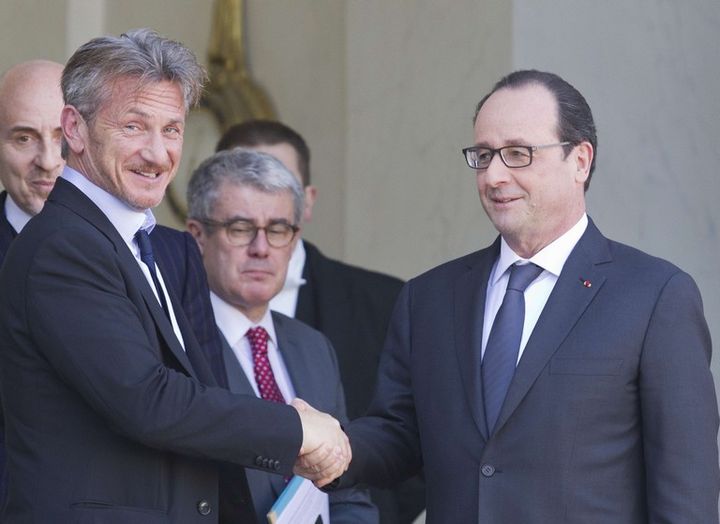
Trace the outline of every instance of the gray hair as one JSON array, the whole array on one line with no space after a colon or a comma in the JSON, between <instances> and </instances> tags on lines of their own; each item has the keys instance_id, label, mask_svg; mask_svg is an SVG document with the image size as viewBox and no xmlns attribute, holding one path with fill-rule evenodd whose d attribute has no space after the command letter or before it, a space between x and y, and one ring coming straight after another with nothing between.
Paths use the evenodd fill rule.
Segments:
<instances>
[{"instance_id":1,"label":"gray hair","mask_svg":"<svg viewBox=\"0 0 720 524\"><path fill-rule=\"evenodd\" d=\"M293 218L296 225L300 223L304 208L304 192L300 182L281 162L271 155L238 147L216 153L201 163L193 173L187 187L188 217L199 221L210 219L224 182L240 186L248 186L263 192L273 194L289 192L293 199Z\"/></svg>"},{"instance_id":2,"label":"gray hair","mask_svg":"<svg viewBox=\"0 0 720 524\"><path fill-rule=\"evenodd\" d=\"M111 95L114 82L124 78L137 78L141 85L157 82L168 81L178 84L182 90L186 111L195 106L201 97L204 83L207 79L207 73L190 50L178 42L167 39L150 29L138 29L124 33L120 37L106 36L95 38L78 48L68 61L62 76L61 85L65 103L74 106L87 122L91 121L99 109Z\"/></svg>"}]
</instances>

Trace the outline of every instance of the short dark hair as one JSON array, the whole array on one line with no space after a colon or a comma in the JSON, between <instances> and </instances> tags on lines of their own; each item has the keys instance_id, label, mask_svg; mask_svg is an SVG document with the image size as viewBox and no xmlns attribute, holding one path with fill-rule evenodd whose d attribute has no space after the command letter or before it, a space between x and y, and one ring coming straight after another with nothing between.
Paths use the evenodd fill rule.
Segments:
<instances>
[{"instance_id":1,"label":"short dark hair","mask_svg":"<svg viewBox=\"0 0 720 524\"><path fill-rule=\"evenodd\" d=\"M310 151L303 137L289 126L277 121L259 119L246 121L232 126L222 135L216 147L216 151L226 150L235 147L255 147L263 145L274 145L284 143L289 144L297 152L299 168L303 186L308 186L311 180L310 171Z\"/></svg>"},{"instance_id":2,"label":"short dark hair","mask_svg":"<svg viewBox=\"0 0 720 524\"><path fill-rule=\"evenodd\" d=\"M595 169L597 154L597 142L596 129L591 110L587 102L580 92L573 86L556 74L534 70L520 70L509 74L496 83L490 92L478 103L473 120L475 122L479 112L489 97L496 92L502 89L511 89L524 87L528 85L535 84L543 86L554 96L558 106L558 127L557 132L559 141L571 143L564 147L565 155L569 154L573 147L585 141L592 145L594 154L590 168L588 178L585 183L585 192L589 188L590 180Z\"/></svg>"}]
</instances>

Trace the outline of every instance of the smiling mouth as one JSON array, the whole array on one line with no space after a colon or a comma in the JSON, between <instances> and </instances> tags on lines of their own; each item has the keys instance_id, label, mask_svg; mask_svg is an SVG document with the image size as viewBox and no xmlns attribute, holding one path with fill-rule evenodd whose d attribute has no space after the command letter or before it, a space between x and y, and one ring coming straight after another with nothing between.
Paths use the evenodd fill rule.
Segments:
<instances>
[{"instance_id":1,"label":"smiling mouth","mask_svg":"<svg viewBox=\"0 0 720 524\"><path fill-rule=\"evenodd\" d=\"M148 179L154 179L159 178L160 174L159 172L151 171L145 171L141 170L131 169L130 171L138 175Z\"/></svg>"},{"instance_id":2,"label":"smiling mouth","mask_svg":"<svg viewBox=\"0 0 720 524\"><path fill-rule=\"evenodd\" d=\"M491 201L494 203L499 204L506 204L514 201L519 199L519 197L491 197Z\"/></svg>"}]
</instances>

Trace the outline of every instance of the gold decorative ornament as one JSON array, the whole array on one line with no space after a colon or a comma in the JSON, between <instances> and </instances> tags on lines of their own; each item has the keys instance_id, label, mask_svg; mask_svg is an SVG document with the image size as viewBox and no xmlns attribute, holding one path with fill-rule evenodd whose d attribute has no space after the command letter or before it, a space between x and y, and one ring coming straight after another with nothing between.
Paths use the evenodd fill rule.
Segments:
<instances>
[{"instance_id":1,"label":"gold decorative ornament","mask_svg":"<svg viewBox=\"0 0 720 524\"><path fill-rule=\"evenodd\" d=\"M244 21L244 0L216 0L208 53L208 68L209 80L207 88L197 108L190 111L187 118L184 138L183 157L176 177L167 189L167 201L175 216L181 221L185 221L187 214L185 191L192 172L202 161L213 153L217 142L222 134L233 125L249 119L274 119L275 113L271 100L262 88L253 81L247 68L243 35Z\"/></svg>"}]
</instances>

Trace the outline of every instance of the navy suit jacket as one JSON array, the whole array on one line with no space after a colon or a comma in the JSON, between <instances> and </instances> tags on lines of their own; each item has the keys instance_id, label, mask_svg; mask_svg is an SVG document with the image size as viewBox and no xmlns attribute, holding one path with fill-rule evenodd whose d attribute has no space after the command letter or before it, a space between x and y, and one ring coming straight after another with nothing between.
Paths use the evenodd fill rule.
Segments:
<instances>
[{"instance_id":1,"label":"navy suit jacket","mask_svg":"<svg viewBox=\"0 0 720 524\"><path fill-rule=\"evenodd\" d=\"M188 233L156 224L150 236L156 261L167 286L173 290L177 297L208 362L219 386L227 387L227 379L223 361L221 336L217 328L211 304L207 279L200 251L194 238Z\"/></svg>"},{"instance_id":2,"label":"navy suit jacket","mask_svg":"<svg viewBox=\"0 0 720 524\"><path fill-rule=\"evenodd\" d=\"M253 468L263 467L289 475L303 438L299 417L292 407L271 404L217 387L180 306L174 307L186 345L183 349L132 253L102 211L74 186L60 178L41 212L12 244L0 274L0 385L5 412L8 479L8 500L2 522L209 523L218 522L218 469L215 460Z\"/></svg>"},{"instance_id":3,"label":"navy suit jacket","mask_svg":"<svg viewBox=\"0 0 720 524\"><path fill-rule=\"evenodd\" d=\"M424 467L428 495L427 522L635 524L681 522L685 524L717 524L720 483L717 446L718 412L710 364L711 345L698 288L688 275L667 262L604 238L592 222L570 255L525 348L492 435L488 435L485 424L480 367L484 306L489 274L499 253L499 241L490 247L438 267L410 281L404 288L394 313L381 362L378 391L367 417L352 422L348 430L353 449L353 461L340 486L360 480L388 485Z\"/></svg>"},{"instance_id":4,"label":"navy suit jacket","mask_svg":"<svg viewBox=\"0 0 720 524\"><path fill-rule=\"evenodd\" d=\"M340 374L345 394L348 417L352 420L364 414L372 398L377 376L380 355L394 305L404 281L391 276L350 265L327 257L313 244L303 240L306 253L306 260L303 270L304 285L300 287L295 317L323 333L330 341L336 351ZM425 486L419 475L387 490L375 489L371 491L373 502L378 505L382 524L410 524L425 507Z\"/></svg>"},{"instance_id":5,"label":"navy suit jacket","mask_svg":"<svg viewBox=\"0 0 720 524\"><path fill-rule=\"evenodd\" d=\"M16 236L16 232L7 219L5 212L5 201L7 197L7 193L3 190L0 194L0 267L1 267L6 254L11 242ZM6 491L6 474L5 470L6 456L4 441L4 418L2 415L2 407L0 403L0 509L4 503Z\"/></svg>"},{"instance_id":6,"label":"navy suit jacket","mask_svg":"<svg viewBox=\"0 0 720 524\"><path fill-rule=\"evenodd\" d=\"M296 394L317 409L332 415L343 424L347 423L344 400L343 387L340 381L335 353L328 339L317 331L298 321L276 312L272 312L279 350L286 366ZM378 513L366 491L351 488L330 493L330 518L333 524L378 524ZM266 514L286 485L283 477L260 471L246 471L259 524L267 524ZM256 395L238 360L226 340L222 337L225 363L230 390L239 394Z\"/></svg>"},{"instance_id":7,"label":"navy suit jacket","mask_svg":"<svg viewBox=\"0 0 720 524\"><path fill-rule=\"evenodd\" d=\"M304 285L300 287L295 317L324 334L330 341L335 349L345 394L348 417L353 419L364 414L372 398L380 355L393 307L403 284L401 280L394 277L356 267L326 257L312 244L303 240L306 253L306 260L303 270Z\"/></svg>"},{"instance_id":8,"label":"navy suit jacket","mask_svg":"<svg viewBox=\"0 0 720 524\"><path fill-rule=\"evenodd\" d=\"M1 266L10 244L17 234L14 229L8 221L4 211L7 194L4 190L0 194L0 266Z\"/></svg>"}]
</instances>

